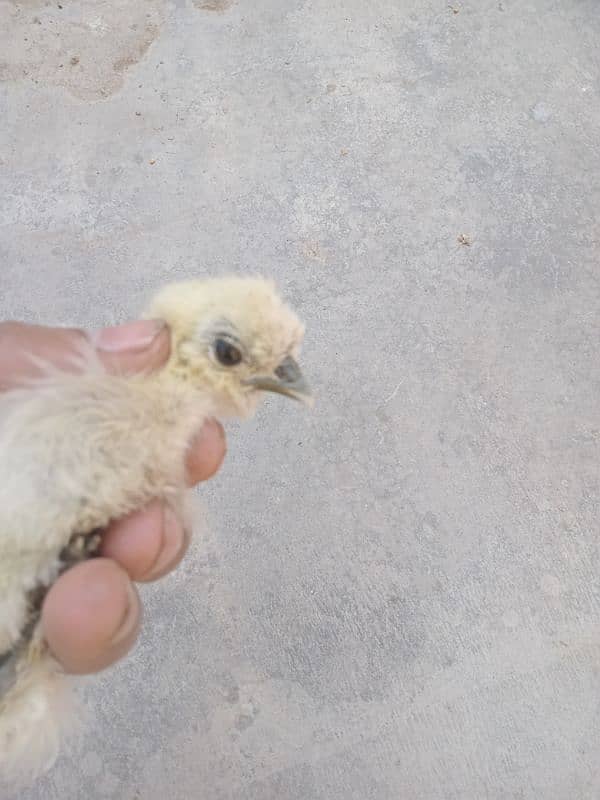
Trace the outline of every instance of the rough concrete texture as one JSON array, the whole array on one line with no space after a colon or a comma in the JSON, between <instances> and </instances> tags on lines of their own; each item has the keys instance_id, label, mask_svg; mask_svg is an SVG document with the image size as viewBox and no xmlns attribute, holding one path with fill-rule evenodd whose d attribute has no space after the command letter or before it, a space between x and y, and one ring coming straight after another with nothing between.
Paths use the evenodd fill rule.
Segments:
<instances>
[{"instance_id":1,"label":"rough concrete texture","mask_svg":"<svg viewBox=\"0 0 600 800\"><path fill-rule=\"evenodd\" d=\"M312 415L274 397L251 424L230 427L230 453L222 473L201 491L209 526L176 576L143 590L147 616L139 645L130 658L91 682L87 691L95 719L75 749L22 800L196 800L505 800L589 800L600 796L599 336L600 9L596 0L455 0L314 0L6 2L0 2L1 150L1 316L95 326L129 318L164 280L231 271L272 273L309 325L304 362L320 398Z\"/></svg>"}]
</instances>

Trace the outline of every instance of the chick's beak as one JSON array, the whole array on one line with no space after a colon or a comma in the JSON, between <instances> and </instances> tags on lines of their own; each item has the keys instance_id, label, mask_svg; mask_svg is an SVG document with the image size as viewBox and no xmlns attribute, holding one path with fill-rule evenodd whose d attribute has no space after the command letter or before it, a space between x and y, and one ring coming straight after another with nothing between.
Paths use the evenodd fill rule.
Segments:
<instances>
[{"instance_id":1,"label":"chick's beak","mask_svg":"<svg viewBox=\"0 0 600 800\"><path fill-rule=\"evenodd\" d=\"M275 370L274 375L257 376L247 379L245 383L259 390L275 392L297 400L311 406L313 402L312 392L297 363L292 357L288 355Z\"/></svg>"}]
</instances>

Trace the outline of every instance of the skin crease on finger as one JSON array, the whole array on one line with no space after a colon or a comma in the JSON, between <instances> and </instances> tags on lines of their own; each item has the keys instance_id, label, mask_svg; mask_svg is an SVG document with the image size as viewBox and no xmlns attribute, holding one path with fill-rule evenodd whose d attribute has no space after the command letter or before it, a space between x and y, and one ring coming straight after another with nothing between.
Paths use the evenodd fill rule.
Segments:
<instances>
[{"instance_id":1,"label":"skin crease on finger","mask_svg":"<svg viewBox=\"0 0 600 800\"><path fill-rule=\"evenodd\" d=\"M79 673L103 669L125 654L133 644L139 626L140 604L130 580L149 581L158 579L175 567L184 555L188 544L182 525L157 502L137 513L115 523L106 535L101 554L110 558L96 559L71 570L60 578L49 592L44 605L42 620L49 646L67 671ZM79 330L31 326L20 323L0 323L0 390L6 390L39 372L26 354L32 354L66 368L81 339L93 340L107 369L132 372L160 368L168 359L170 348L168 331L161 322L151 320L106 330L92 337ZM218 421L209 420L191 443L185 460L189 486L212 477L221 465L226 451L224 430ZM110 596L111 600L95 607L94 599ZM78 580L83 569L87 580ZM96 593L89 591L89 586L96 586Z\"/></svg>"}]
</instances>

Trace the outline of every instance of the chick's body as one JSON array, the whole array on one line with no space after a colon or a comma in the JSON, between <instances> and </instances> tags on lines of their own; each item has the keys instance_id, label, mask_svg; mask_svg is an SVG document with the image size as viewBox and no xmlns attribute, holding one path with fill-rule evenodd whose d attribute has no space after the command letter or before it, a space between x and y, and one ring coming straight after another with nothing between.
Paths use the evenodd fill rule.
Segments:
<instances>
[{"instance_id":1,"label":"chick's body","mask_svg":"<svg viewBox=\"0 0 600 800\"><path fill-rule=\"evenodd\" d=\"M80 376L63 375L33 390L8 398L15 408L5 416L0 435L0 473L4 481L0 511L0 654L17 640L25 622L27 593L41 583L47 584L57 573L59 554L74 534L105 528L110 521L144 505L151 498L165 498L178 508L184 484L183 466L186 443L207 416L214 412L209 398L162 376L130 379L99 373Z\"/></svg>"},{"instance_id":2,"label":"chick's body","mask_svg":"<svg viewBox=\"0 0 600 800\"><path fill-rule=\"evenodd\" d=\"M0 401L0 774L10 777L45 769L58 754L64 721L60 691L66 679L45 648L32 598L51 584L63 568L64 551L74 537L104 529L109 522L143 506L153 498L164 499L181 516L185 486L184 459L189 440L208 416L249 416L257 405L261 390L273 390L299 398L306 390L294 360L304 333L301 324L276 295L271 285L259 279L229 279L170 286L159 295L146 315L164 318L172 330L172 354L166 368L157 374L133 377L108 375L91 352L80 354L84 368L78 375L50 371L37 385L10 392ZM2 678L2 670L10 667L11 676Z\"/></svg>"}]
</instances>

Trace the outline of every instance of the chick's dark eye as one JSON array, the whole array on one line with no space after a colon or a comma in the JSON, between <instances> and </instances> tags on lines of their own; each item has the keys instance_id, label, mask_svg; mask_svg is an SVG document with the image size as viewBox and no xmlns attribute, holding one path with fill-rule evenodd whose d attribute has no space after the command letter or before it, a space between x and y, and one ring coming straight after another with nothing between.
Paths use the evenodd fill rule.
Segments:
<instances>
[{"instance_id":1,"label":"chick's dark eye","mask_svg":"<svg viewBox=\"0 0 600 800\"><path fill-rule=\"evenodd\" d=\"M240 363L242 359L242 355L239 349L225 339L217 339L214 346L215 355L220 364L227 367L234 366Z\"/></svg>"}]
</instances>

